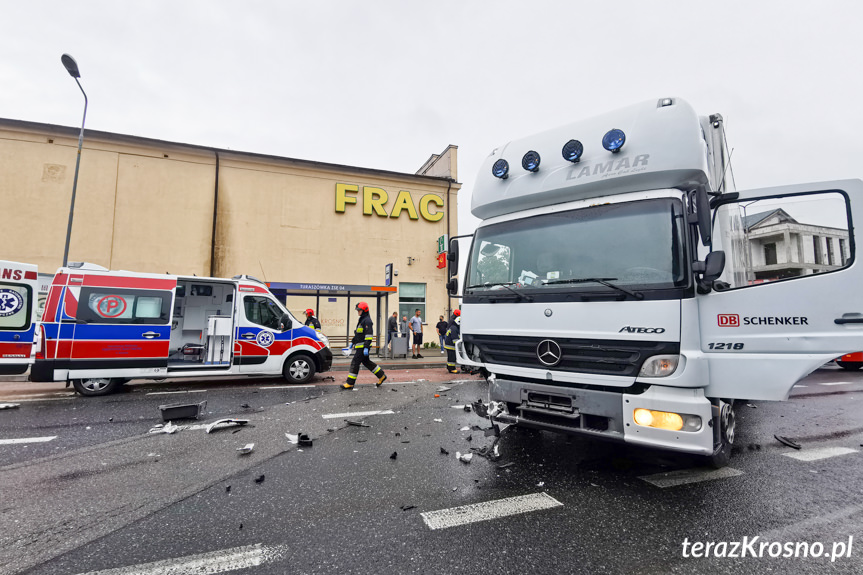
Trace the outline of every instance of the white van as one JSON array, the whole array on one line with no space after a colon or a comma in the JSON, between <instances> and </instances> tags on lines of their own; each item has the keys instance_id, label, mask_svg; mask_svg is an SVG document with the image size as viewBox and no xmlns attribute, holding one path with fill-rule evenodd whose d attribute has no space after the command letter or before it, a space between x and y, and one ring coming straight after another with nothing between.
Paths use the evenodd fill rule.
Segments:
<instances>
[{"instance_id":1,"label":"white van","mask_svg":"<svg viewBox=\"0 0 863 575\"><path fill-rule=\"evenodd\" d=\"M31 355L36 327L37 287L37 265L0 260L0 375L19 375L26 372L31 363Z\"/></svg>"}]
</instances>

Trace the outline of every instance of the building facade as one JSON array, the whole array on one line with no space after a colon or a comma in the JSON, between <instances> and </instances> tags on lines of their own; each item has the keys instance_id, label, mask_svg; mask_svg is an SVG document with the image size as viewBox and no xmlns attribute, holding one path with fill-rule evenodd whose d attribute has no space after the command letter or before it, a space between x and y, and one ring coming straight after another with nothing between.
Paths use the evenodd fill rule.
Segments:
<instances>
[{"instance_id":1,"label":"building facade","mask_svg":"<svg viewBox=\"0 0 863 575\"><path fill-rule=\"evenodd\" d=\"M392 284L398 291L384 301L389 311L422 309L423 317L431 326L456 303L445 292L446 270L438 267L438 238L457 235L457 148L449 145L443 153L433 155L413 174L249 153L87 130L81 160L68 261L88 261L111 269L221 277L247 273L269 282L384 285L386 264L393 264ZM78 128L0 119L0 199L7 208L0 249L0 259L36 263L41 272L53 273L62 263L77 151ZM332 298L290 296L286 306L301 320L302 310L320 303L317 313L326 331L341 333L356 320L346 316L345 304Z\"/></svg>"}]
</instances>

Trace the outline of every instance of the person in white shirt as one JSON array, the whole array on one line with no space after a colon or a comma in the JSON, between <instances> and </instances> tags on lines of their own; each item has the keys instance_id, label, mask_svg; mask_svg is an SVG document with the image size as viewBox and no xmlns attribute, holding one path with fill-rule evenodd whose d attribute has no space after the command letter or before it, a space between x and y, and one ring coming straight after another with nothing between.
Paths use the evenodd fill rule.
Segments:
<instances>
[{"instance_id":1,"label":"person in white shirt","mask_svg":"<svg viewBox=\"0 0 863 575\"><path fill-rule=\"evenodd\" d=\"M422 346L423 332L421 313L421 309L416 309L415 314L410 321L410 329L413 335L413 359L417 359L423 357L419 352Z\"/></svg>"}]
</instances>

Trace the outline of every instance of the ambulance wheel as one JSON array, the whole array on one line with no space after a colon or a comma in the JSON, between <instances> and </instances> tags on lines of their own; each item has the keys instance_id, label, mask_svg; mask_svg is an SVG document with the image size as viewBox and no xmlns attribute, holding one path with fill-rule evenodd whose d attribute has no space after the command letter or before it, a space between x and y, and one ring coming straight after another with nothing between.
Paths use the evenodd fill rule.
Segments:
<instances>
[{"instance_id":1,"label":"ambulance wheel","mask_svg":"<svg viewBox=\"0 0 863 575\"><path fill-rule=\"evenodd\" d=\"M727 466L729 464L735 437L736 419L732 401L730 402L720 402L720 414L714 421L714 425L718 427L718 432L719 440L714 442L714 451L712 455L706 457L706 463L710 466L717 469Z\"/></svg>"},{"instance_id":2,"label":"ambulance wheel","mask_svg":"<svg viewBox=\"0 0 863 575\"><path fill-rule=\"evenodd\" d=\"M100 396L114 393L120 389L124 380L117 378L87 378L85 379L76 379L72 380L73 387L81 396Z\"/></svg>"},{"instance_id":3,"label":"ambulance wheel","mask_svg":"<svg viewBox=\"0 0 863 575\"><path fill-rule=\"evenodd\" d=\"M289 383L298 384L302 384L308 382L314 375L316 370L314 359L309 355L305 353L300 353L290 357L285 363L283 370L283 374L285 378Z\"/></svg>"},{"instance_id":4,"label":"ambulance wheel","mask_svg":"<svg viewBox=\"0 0 863 575\"><path fill-rule=\"evenodd\" d=\"M836 364L840 367L845 370L854 371L860 370L863 366L863 362L854 362L840 361L836 361Z\"/></svg>"}]
</instances>

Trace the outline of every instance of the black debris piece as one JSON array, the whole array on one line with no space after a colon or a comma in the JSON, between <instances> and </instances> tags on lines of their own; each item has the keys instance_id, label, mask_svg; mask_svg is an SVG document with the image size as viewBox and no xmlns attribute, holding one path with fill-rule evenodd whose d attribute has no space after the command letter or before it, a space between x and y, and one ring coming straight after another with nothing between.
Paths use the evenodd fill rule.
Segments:
<instances>
[{"instance_id":1,"label":"black debris piece","mask_svg":"<svg viewBox=\"0 0 863 575\"><path fill-rule=\"evenodd\" d=\"M239 526L239 530L242 530L243 528L243 523L240 523Z\"/></svg>"},{"instance_id":2,"label":"black debris piece","mask_svg":"<svg viewBox=\"0 0 863 575\"><path fill-rule=\"evenodd\" d=\"M398 437L402 434L399 432L395 432L395 437Z\"/></svg>"},{"instance_id":3,"label":"black debris piece","mask_svg":"<svg viewBox=\"0 0 863 575\"><path fill-rule=\"evenodd\" d=\"M466 438L467 441L470 442L471 442L473 438L472 435L468 435Z\"/></svg>"},{"instance_id":4,"label":"black debris piece","mask_svg":"<svg viewBox=\"0 0 863 575\"><path fill-rule=\"evenodd\" d=\"M230 493L231 489L231 486L229 485L227 486L226 487L225 493L226 491L226 493Z\"/></svg>"},{"instance_id":5,"label":"black debris piece","mask_svg":"<svg viewBox=\"0 0 863 575\"><path fill-rule=\"evenodd\" d=\"M113 417L112 417L108 419L109 422L113 422Z\"/></svg>"},{"instance_id":6,"label":"black debris piece","mask_svg":"<svg viewBox=\"0 0 863 575\"><path fill-rule=\"evenodd\" d=\"M369 440L365 439L358 439L357 442L359 443L366 442Z\"/></svg>"},{"instance_id":7,"label":"black debris piece","mask_svg":"<svg viewBox=\"0 0 863 575\"><path fill-rule=\"evenodd\" d=\"M493 424L490 428L484 430L484 436L487 437L492 436L499 437L500 435L500 428L497 424Z\"/></svg>"},{"instance_id":8,"label":"black debris piece","mask_svg":"<svg viewBox=\"0 0 863 575\"><path fill-rule=\"evenodd\" d=\"M449 451L442 447L440 447L440 453L444 455L449 455Z\"/></svg>"},{"instance_id":9,"label":"black debris piece","mask_svg":"<svg viewBox=\"0 0 863 575\"><path fill-rule=\"evenodd\" d=\"M331 381L335 381L335 380L334 376L326 376L321 379L324 381L330 380Z\"/></svg>"},{"instance_id":10,"label":"black debris piece","mask_svg":"<svg viewBox=\"0 0 863 575\"><path fill-rule=\"evenodd\" d=\"M470 405L465 405L463 409L464 409L465 412L470 412L471 410L471 409Z\"/></svg>"},{"instance_id":11,"label":"black debris piece","mask_svg":"<svg viewBox=\"0 0 863 575\"><path fill-rule=\"evenodd\" d=\"M390 460L391 459L395 460L397 457L397 452L394 451L390 456Z\"/></svg>"},{"instance_id":12,"label":"black debris piece","mask_svg":"<svg viewBox=\"0 0 863 575\"><path fill-rule=\"evenodd\" d=\"M249 409L251 406L249 404L245 403L240 406L240 407L245 409Z\"/></svg>"},{"instance_id":13,"label":"black debris piece","mask_svg":"<svg viewBox=\"0 0 863 575\"><path fill-rule=\"evenodd\" d=\"M785 437L777 435L774 435L775 439L776 439L785 445L793 448L798 450L801 449L801 445Z\"/></svg>"},{"instance_id":14,"label":"black debris piece","mask_svg":"<svg viewBox=\"0 0 863 575\"><path fill-rule=\"evenodd\" d=\"M263 483L265 479L265 475L263 474L258 477L254 479L255 483L259 484Z\"/></svg>"},{"instance_id":15,"label":"black debris piece","mask_svg":"<svg viewBox=\"0 0 863 575\"><path fill-rule=\"evenodd\" d=\"M404 511L405 511L417 508L416 507L415 505L403 505L405 506L401 506L401 510Z\"/></svg>"},{"instance_id":16,"label":"black debris piece","mask_svg":"<svg viewBox=\"0 0 863 575\"><path fill-rule=\"evenodd\" d=\"M233 431L232 430L232 434L235 434L240 432L241 430L242 432L242 428L239 428L237 429Z\"/></svg>"},{"instance_id":17,"label":"black debris piece","mask_svg":"<svg viewBox=\"0 0 863 575\"><path fill-rule=\"evenodd\" d=\"M401 440L401 443L405 444L410 443L410 440Z\"/></svg>"},{"instance_id":18,"label":"black debris piece","mask_svg":"<svg viewBox=\"0 0 863 575\"><path fill-rule=\"evenodd\" d=\"M299 433L298 438L298 445L301 447L312 447L313 445L312 439L308 435L304 433Z\"/></svg>"},{"instance_id":19,"label":"black debris piece","mask_svg":"<svg viewBox=\"0 0 863 575\"><path fill-rule=\"evenodd\" d=\"M344 420L346 421L348 425L352 426L365 427L370 427L370 425L364 423L364 421L360 421Z\"/></svg>"},{"instance_id":20,"label":"black debris piece","mask_svg":"<svg viewBox=\"0 0 863 575\"><path fill-rule=\"evenodd\" d=\"M207 402L204 401L194 404L159 405L163 421L170 421L176 419L197 419L205 409Z\"/></svg>"}]
</instances>

